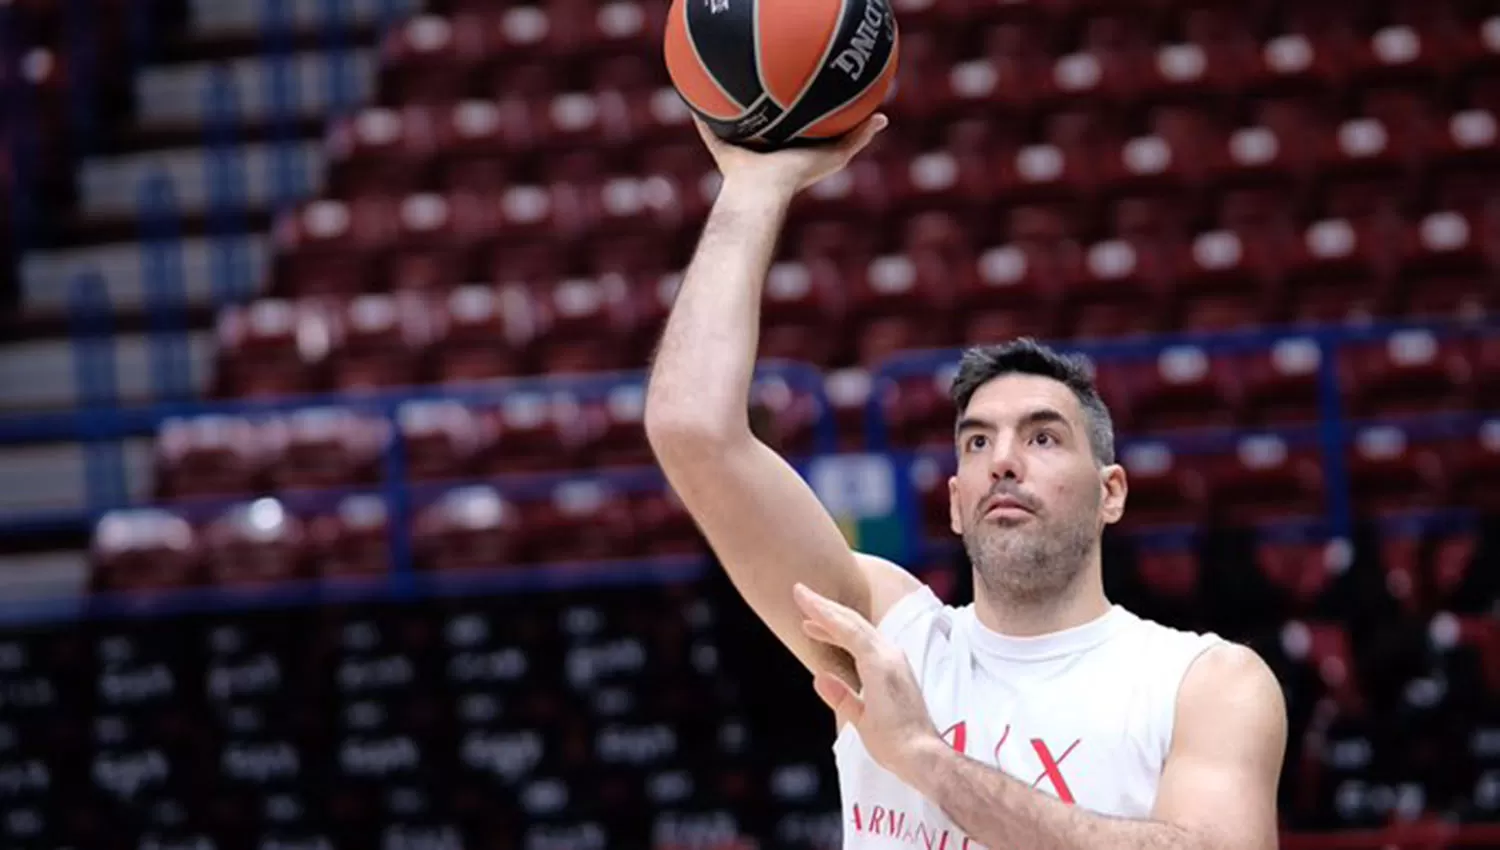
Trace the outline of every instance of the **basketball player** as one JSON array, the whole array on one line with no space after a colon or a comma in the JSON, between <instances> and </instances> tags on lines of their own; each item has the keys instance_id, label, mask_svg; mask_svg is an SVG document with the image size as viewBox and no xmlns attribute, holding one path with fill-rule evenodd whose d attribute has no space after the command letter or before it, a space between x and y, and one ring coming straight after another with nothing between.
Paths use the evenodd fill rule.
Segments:
<instances>
[{"instance_id":1,"label":"basketball player","mask_svg":"<svg viewBox=\"0 0 1500 850\"><path fill-rule=\"evenodd\" d=\"M968 351L955 381L957 472L949 481L951 522L973 563L976 599L963 607L947 607L914 576L889 562L853 551L799 474L751 434L746 415L763 283L789 203L797 191L840 169L886 125L878 114L834 146L760 153L722 143L699 125L724 179L663 335L648 389L645 428L661 466L747 602L813 674L813 688L836 714L839 730L834 748L840 779L846 848L1069 850L1156 848L1260 850L1277 846L1277 788L1287 733L1282 691L1262 659L1243 646L1146 621L1106 599L1101 578L1101 532L1126 510L1127 477L1114 458L1111 417L1079 364L1027 340Z\"/></svg>"}]
</instances>

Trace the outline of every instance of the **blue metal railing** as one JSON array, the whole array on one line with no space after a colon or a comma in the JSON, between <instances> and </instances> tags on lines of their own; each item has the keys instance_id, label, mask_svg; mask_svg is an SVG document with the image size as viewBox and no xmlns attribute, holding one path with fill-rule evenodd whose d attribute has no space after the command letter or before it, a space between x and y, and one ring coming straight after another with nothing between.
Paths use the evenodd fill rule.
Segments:
<instances>
[{"instance_id":1,"label":"blue metal railing","mask_svg":"<svg viewBox=\"0 0 1500 850\"><path fill-rule=\"evenodd\" d=\"M1272 426L1255 429L1211 429L1128 437L1120 442L1122 451L1133 442L1161 443L1179 453L1194 454L1231 449L1238 439L1253 434L1276 435L1291 446L1316 444L1327 484L1324 522L1332 535L1348 538L1355 524L1346 459L1352 428L1373 423L1354 421L1349 417L1339 375L1341 351L1347 346L1383 340L1396 333L1409 330L1429 331L1441 339L1500 332L1500 320L1489 319L1471 323L1414 323L1388 322L1357 326L1278 328L1216 334L1188 334L1103 341L1068 341L1055 344L1060 351L1084 355L1096 362L1154 357L1173 348L1194 346L1209 356L1266 352L1280 342L1303 341L1316 345L1319 355L1316 378L1318 393L1318 418L1315 424ZM891 451L893 447L883 400L904 378L925 378L955 368L962 354L962 349L911 352L893 358L875 371L866 414L867 439L873 451ZM1476 419L1473 414L1409 420L1383 420L1430 430Z\"/></svg>"}]
</instances>

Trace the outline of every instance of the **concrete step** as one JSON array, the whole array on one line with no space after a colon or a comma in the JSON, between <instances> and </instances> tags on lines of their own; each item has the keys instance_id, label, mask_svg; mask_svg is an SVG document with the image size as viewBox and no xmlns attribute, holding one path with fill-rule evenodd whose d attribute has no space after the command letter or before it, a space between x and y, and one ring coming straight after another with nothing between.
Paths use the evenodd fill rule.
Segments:
<instances>
[{"instance_id":1,"label":"concrete step","mask_svg":"<svg viewBox=\"0 0 1500 850\"><path fill-rule=\"evenodd\" d=\"M216 74L221 73L232 96L233 113L239 121L265 120L277 116L273 109L284 105L296 117L317 117L370 102L375 92L378 63L375 49L355 48L341 51L310 51L295 53L282 59L265 56L251 56L222 61L203 61L148 67L138 72L135 82L139 124L146 127L204 124L211 114ZM285 104L278 104L278 86L284 86Z\"/></svg>"},{"instance_id":2,"label":"concrete step","mask_svg":"<svg viewBox=\"0 0 1500 850\"><path fill-rule=\"evenodd\" d=\"M63 337L21 341L0 345L0 410L10 413L31 410L58 410L79 406L83 401L78 381L78 353L71 339ZM146 334L117 334L113 339L114 381L121 403L142 404L162 400L153 397L151 349ZM204 394L212 380L214 341L211 329L187 332L186 343L190 391L200 397Z\"/></svg>"},{"instance_id":3,"label":"concrete step","mask_svg":"<svg viewBox=\"0 0 1500 850\"><path fill-rule=\"evenodd\" d=\"M183 148L86 159L78 169L79 211L84 217L142 215L147 211L143 204L149 181L157 175L165 176L175 212L187 214L208 213L215 199L214 181L224 174L232 175L230 197L237 199L236 210L266 207L283 198L294 201L307 197L320 187L324 170L324 147L321 140L306 140L285 144L256 144L237 147L225 156L207 148ZM286 169L285 184L279 184L281 169Z\"/></svg>"},{"instance_id":4,"label":"concrete step","mask_svg":"<svg viewBox=\"0 0 1500 850\"><path fill-rule=\"evenodd\" d=\"M22 309L30 310L58 310L67 307L73 296L75 283L80 275L98 271L109 303L115 310L143 308L146 302L146 276L154 261L153 250L141 243L129 242L29 254L20 263ZM235 236L186 239L175 244L187 304L209 304L216 295L214 280L221 267L228 269L232 279L227 289L238 300L245 300L259 292L267 276L270 250L268 238L260 233Z\"/></svg>"}]
</instances>

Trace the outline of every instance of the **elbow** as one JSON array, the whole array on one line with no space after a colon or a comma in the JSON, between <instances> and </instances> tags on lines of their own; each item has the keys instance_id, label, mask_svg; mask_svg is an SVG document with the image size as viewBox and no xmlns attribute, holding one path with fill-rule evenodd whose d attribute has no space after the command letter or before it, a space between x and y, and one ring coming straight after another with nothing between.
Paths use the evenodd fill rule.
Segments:
<instances>
[{"instance_id":1,"label":"elbow","mask_svg":"<svg viewBox=\"0 0 1500 850\"><path fill-rule=\"evenodd\" d=\"M720 455L731 446L751 436L747 420L712 415L703 411L685 410L673 404L654 404L648 400L644 418L644 428L648 443L657 459L664 464L680 459L702 458Z\"/></svg>"}]
</instances>

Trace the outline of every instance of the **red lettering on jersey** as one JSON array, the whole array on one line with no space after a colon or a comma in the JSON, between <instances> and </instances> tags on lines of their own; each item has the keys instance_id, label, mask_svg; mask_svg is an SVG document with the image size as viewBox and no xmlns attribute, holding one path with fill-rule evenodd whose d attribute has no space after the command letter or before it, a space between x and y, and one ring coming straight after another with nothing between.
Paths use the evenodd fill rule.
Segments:
<instances>
[{"instance_id":1,"label":"red lettering on jersey","mask_svg":"<svg viewBox=\"0 0 1500 850\"><path fill-rule=\"evenodd\" d=\"M895 836L902 836L905 832L906 812L899 812L892 810L890 814L889 834Z\"/></svg>"},{"instance_id":2,"label":"red lettering on jersey","mask_svg":"<svg viewBox=\"0 0 1500 850\"><path fill-rule=\"evenodd\" d=\"M966 721L960 721L941 734L941 736L944 741L950 744L951 747L960 754L966 754ZM950 733L952 737L950 741Z\"/></svg>"},{"instance_id":3,"label":"red lettering on jersey","mask_svg":"<svg viewBox=\"0 0 1500 850\"><path fill-rule=\"evenodd\" d=\"M1056 760L1043 740L1035 738L1030 742L1043 766L1043 773L1032 783L1034 789L1043 778L1049 779L1059 799L1070 805L1075 803L1073 795L1060 770L1060 765L1082 740L1076 739Z\"/></svg>"},{"instance_id":4,"label":"red lettering on jersey","mask_svg":"<svg viewBox=\"0 0 1500 850\"><path fill-rule=\"evenodd\" d=\"M870 831L877 835L881 833L881 827L886 815L886 811L883 806L876 805L873 810L870 821Z\"/></svg>"},{"instance_id":5,"label":"red lettering on jersey","mask_svg":"<svg viewBox=\"0 0 1500 850\"><path fill-rule=\"evenodd\" d=\"M858 832L863 832L863 820L862 818L859 804L855 803L853 806L853 816L855 831Z\"/></svg>"},{"instance_id":6,"label":"red lettering on jersey","mask_svg":"<svg viewBox=\"0 0 1500 850\"><path fill-rule=\"evenodd\" d=\"M1001 737L999 741L994 748L993 757L998 768L1000 752L1007 740L1011 730L1011 724L1006 724Z\"/></svg>"}]
</instances>

